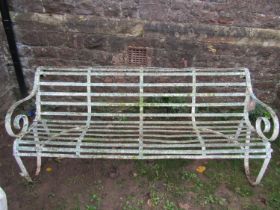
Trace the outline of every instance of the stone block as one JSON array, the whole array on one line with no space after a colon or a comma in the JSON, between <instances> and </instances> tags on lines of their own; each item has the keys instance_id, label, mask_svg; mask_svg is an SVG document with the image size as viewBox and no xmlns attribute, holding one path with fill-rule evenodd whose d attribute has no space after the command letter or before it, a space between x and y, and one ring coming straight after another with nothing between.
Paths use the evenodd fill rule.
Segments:
<instances>
[{"instance_id":1,"label":"stone block","mask_svg":"<svg viewBox=\"0 0 280 210\"><path fill-rule=\"evenodd\" d=\"M104 16L107 17L120 17L120 12L121 12L119 3L111 1L110 2L110 3L104 6Z\"/></svg>"},{"instance_id":2,"label":"stone block","mask_svg":"<svg viewBox=\"0 0 280 210\"><path fill-rule=\"evenodd\" d=\"M33 58L57 58L57 56L58 56L55 48L51 47L33 47L32 50Z\"/></svg>"},{"instance_id":3,"label":"stone block","mask_svg":"<svg viewBox=\"0 0 280 210\"><path fill-rule=\"evenodd\" d=\"M76 1L75 8L75 13L81 15L90 15L103 16L104 12L104 6L102 2L103 1L91 0L78 0L80 1Z\"/></svg>"},{"instance_id":4,"label":"stone block","mask_svg":"<svg viewBox=\"0 0 280 210\"><path fill-rule=\"evenodd\" d=\"M105 49L106 43L107 42L104 35L97 35L91 34L89 35L85 35L84 41L83 46L84 44L84 48L91 49Z\"/></svg>"},{"instance_id":5,"label":"stone block","mask_svg":"<svg viewBox=\"0 0 280 210\"><path fill-rule=\"evenodd\" d=\"M67 39L64 45L67 47L72 48L78 49L82 49L84 45L84 39L85 35L80 33L68 33L65 38Z\"/></svg>"},{"instance_id":6,"label":"stone block","mask_svg":"<svg viewBox=\"0 0 280 210\"><path fill-rule=\"evenodd\" d=\"M169 7L166 2L167 1L154 0L152 1L140 1L139 10L139 17L142 19L156 21L168 21L168 17Z\"/></svg>"},{"instance_id":7,"label":"stone block","mask_svg":"<svg viewBox=\"0 0 280 210\"><path fill-rule=\"evenodd\" d=\"M48 44L47 37L45 33L44 32L34 31L21 31L23 30L16 32L18 42L25 45L32 46L47 46Z\"/></svg>"},{"instance_id":8,"label":"stone block","mask_svg":"<svg viewBox=\"0 0 280 210\"><path fill-rule=\"evenodd\" d=\"M43 1L44 5L44 8L46 13L63 14L68 13L73 14L75 10L75 1L73 0L45 0Z\"/></svg>"},{"instance_id":9,"label":"stone block","mask_svg":"<svg viewBox=\"0 0 280 210\"><path fill-rule=\"evenodd\" d=\"M83 50L77 50L77 58L78 60L87 61L92 61L94 55L94 51L85 49L81 49Z\"/></svg>"},{"instance_id":10,"label":"stone block","mask_svg":"<svg viewBox=\"0 0 280 210\"><path fill-rule=\"evenodd\" d=\"M43 5L41 0L14 0L12 1L8 1L9 5L13 11L20 12L44 12L44 10Z\"/></svg>"},{"instance_id":11,"label":"stone block","mask_svg":"<svg viewBox=\"0 0 280 210\"><path fill-rule=\"evenodd\" d=\"M70 60L77 60L77 50L75 49L64 47L60 48L56 48L57 58L61 59Z\"/></svg>"},{"instance_id":12,"label":"stone block","mask_svg":"<svg viewBox=\"0 0 280 210\"><path fill-rule=\"evenodd\" d=\"M68 34L66 32L62 33L56 32L49 32L47 33L47 37L48 45L51 46L63 46L68 40Z\"/></svg>"}]
</instances>

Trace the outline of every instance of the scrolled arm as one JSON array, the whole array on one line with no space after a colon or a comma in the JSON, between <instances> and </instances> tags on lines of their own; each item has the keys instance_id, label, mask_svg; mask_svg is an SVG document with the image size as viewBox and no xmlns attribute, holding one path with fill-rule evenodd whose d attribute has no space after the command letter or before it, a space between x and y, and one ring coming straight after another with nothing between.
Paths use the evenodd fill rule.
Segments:
<instances>
[{"instance_id":1,"label":"scrolled arm","mask_svg":"<svg viewBox=\"0 0 280 210\"><path fill-rule=\"evenodd\" d=\"M261 101L252 93L250 95L253 100L267 110L271 117L273 124L273 132L271 129L272 129L271 122L267 117L258 117L255 124L255 129L258 135L264 140L269 141L273 141L278 137L279 131L279 120L276 114L271 107ZM266 133L270 132L272 131L272 134L270 138L266 137L265 134ZM264 127L262 129L262 123L264 123Z\"/></svg>"},{"instance_id":2,"label":"scrolled arm","mask_svg":"<svg viewBox=\"0 0 280 210\"><path fill-rule=\"evenodd\" d=\"M23 114L20 114L15 117L13 121L12 122L12 117L14 112L17 107L26 101L27 101L36 95L36 94L38 87L39 74L39 70L38 69L35 75L34 85L32 90L30 94L26 97L18 101L10 107L10 108L7 112L6 116L5 117L5 127L8 134L13 137L20 137L24 135L27 131L29 127L29 120L27 116ZM19 132L15 134L11 126L13 123L13 127L17 130L19 130ZM23 121L22 125L20 125L20 121L22 120Z\"/></svg>"}]
</instances>

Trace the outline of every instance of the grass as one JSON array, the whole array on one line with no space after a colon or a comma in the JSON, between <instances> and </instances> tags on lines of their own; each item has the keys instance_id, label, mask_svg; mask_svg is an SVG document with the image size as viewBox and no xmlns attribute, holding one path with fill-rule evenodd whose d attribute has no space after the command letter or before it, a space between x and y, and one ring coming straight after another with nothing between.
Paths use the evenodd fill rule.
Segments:
<instances>
[{"instance_id":1,"label":"grass","mask_svg":"<svg viewBox=\"0 0 280 210\"><path fill-rule=\"evenodd\" d=\"M150 181L159 180L163 180L176 181L173 176L177 176L176 173L182 169L184 167L191 161L187 160L160 160L147 162L140 160L135 160L135 163L137 172L140 176L144 176L148 178Z\"/></svg>"},{"instance_id":2,"label":"grass","mask_svg":"<svg viewBox=\"0 0 280 210\"><path fill-rule=\"evenodd\" d=\"M163 196L158 192L153 189L150 193L152 206L158 206L163 198Z\"/></svg>"},{"instance_id":3,"label":"grass","mask_svg":"<svg viewBox=\"0 0 280 210\"><path fill-rule=\"evenodd\" d=\"M209 171L208 169L205 175L209 178L210 182L215 184L216 185L223 183L231 190L235 192L244 197L252 195L252 191L253 187L250 186L248 182L245 175L244 176L243 161L241 160L217 160L213 161L210 161L208 164ZM251 168L255 167L253 166L253 164Z\"/></svg>"},{"instance_id":4,"label":"grass","mask_svg":"<svg viewBox=\"0 0 280 210\"><path fill-rule=\"evenodd\" d=\"M179 209L178 202L188 196L190 192L195 194L195 199L192 200L193 205L205 208L210 205L212 209L226 209L228 202L228 198L219 196L216 193L219 186L224 185L229 192L240 201L240 206L244 209L252 210L255 209L280 209L280 164L279 145L274 145L274 154L269 169L260 185L256 187L252 187L247 180L244 171L243 160L209 160L206 165L207 169L203 175L198 174L194 171L185 170L191 161L185 160L162 160L146 162L142 161L135 161L135 167L139 176L148 181L148 185L156 186L156 183L163 182L165 187L162 191L155 188L150 189L150 195L153 206L157 209ZM262 164L262 160L250 161L252 174L257 175ZM259 201L256 205L256 202L262 194L264 205Z\"/></svg>"},{"instance_id":5,"label":"grass","mask_svg":"<svg viewBox=\"0 0 280 210\"><path fill-rule=\"evenodd\" d=\"M165 209L163 210L179 210L175 203L171 201L167 200L165 203L163 208Z\"/></svg>"},{"instance_id":6,"label":"grass","mask_svg":"<svg viewBox=\"0 0 280 210\"><path fill-rule=\"evenodd\" d=\"M140 199L133 195L128 195L125 200L122 207L122 210L139 210L143 209L144 203L144 201Z\"/></svg>"},{"instance_id":7,"label":"grass","mask_svg":"<svg viewBox=\"0 0 280 210\"><path fill-rule=\"evenodd\" d=\"M280 190L279 192L280 186L280 162L279 143L279 139L277 139L277 144L272 146L274 146L274 154L272 155L272 159L270 164L270 168L268 173L266 173L266 176L263 181L263 185L265 192L267 195L267 200L268 206L272 209L280 209Z\"/></svg>"}]
</instances>

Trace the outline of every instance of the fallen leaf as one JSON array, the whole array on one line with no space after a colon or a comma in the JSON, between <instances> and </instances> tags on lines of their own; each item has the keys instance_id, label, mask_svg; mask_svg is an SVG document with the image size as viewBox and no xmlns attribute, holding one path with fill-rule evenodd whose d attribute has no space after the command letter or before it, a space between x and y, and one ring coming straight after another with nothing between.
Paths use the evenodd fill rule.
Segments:
<instances>
[{"instance_id":1,"label":"fallen leaf","mask_svg":"<svg viewBox=\"0 0 280 210\"><path fill-rule=\"evenodd\" d=\"M198 166L196 169L197 172L200 173L204 173L206 169L206 167L204 166Z\"/></svg>"},{"instance_id":2,"label":"fallen leaf","mask_svg":"<svg viewBox=\"0 0 280 210\"><path fill-rule=\"evenodd\" d=\"M47 172L51 173L53 169L51 167L47 167L46 170Z\"/></svg>"}]
</instances>

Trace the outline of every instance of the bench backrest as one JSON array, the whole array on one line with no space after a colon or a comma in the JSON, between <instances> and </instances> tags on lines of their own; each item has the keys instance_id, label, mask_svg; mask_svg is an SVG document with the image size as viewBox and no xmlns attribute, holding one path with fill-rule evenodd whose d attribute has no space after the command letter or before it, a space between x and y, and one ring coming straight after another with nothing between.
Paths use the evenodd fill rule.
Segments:
<instances>
[{"instance_id":1,"label":"bench backrest","mask_svg":"<svg viewBox=\"0 0 280 210\"><path fill-rule=\"evenodd\" d=\"M80 69L39 67L37 75L39 87L36 100L37 108L37 113L41 119L48 118L63 120L74 120L79 121L83 120L92 121L98 120L139 122L144 120L151 121L174 121L179 120L214 121L220 119L225 119L239 120L244 117L244 109L247 87L250 83L248 75L248 70L244 68L228 68L224 69L206 68L186 68L182 69L162 68L153 68L103 67L96 67Z\"/></svg>"}]
</instances>

